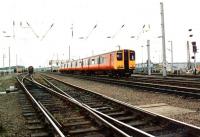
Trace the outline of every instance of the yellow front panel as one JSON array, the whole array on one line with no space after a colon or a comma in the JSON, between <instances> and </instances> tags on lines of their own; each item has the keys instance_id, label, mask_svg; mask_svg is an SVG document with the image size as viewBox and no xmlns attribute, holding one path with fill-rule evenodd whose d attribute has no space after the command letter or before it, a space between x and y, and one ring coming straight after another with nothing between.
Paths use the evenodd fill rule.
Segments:
<instances>
[{"instance_id":1,"label":"yellow front panel","mask_svg":"<svg viewBox=\"0 0 200 137\"><path fill-rule=\"evenodd\" d=\"M117 52L120 52L118 51L115 52L114 63L114 68L117 69L124 69L124 54L123 50L121 50L122 54L122 60L117 60Z\"/></svg>"},{"instance_id":2,"label":"yellow front panel","mask_svg":"<svg viewBox=\"0 0 200 137\"><path fill-rule=\"evenodd\" d=\"M129 51L129 69L135 69L136 66L135 61L136 60L130 60L130 52L134 52L130 50ZM134 54L134 56L135 56L135 55Z\"/></svg>"},{"instance_id":3,"label":"yellow front panel","mask_svg":"<svg viewBox=\"0 0 200 137\"><path fill-rule=\"evenodd\" d=\"M129 59L129 69L135 69L135 61L130 61Z\"/></svg>"}]
</instances>

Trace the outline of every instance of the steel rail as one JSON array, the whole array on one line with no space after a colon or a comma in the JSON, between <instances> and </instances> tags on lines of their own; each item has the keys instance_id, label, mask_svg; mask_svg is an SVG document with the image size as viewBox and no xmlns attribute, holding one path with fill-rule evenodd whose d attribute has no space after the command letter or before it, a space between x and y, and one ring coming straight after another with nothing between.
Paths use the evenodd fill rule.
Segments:
<instances>
[{"instance_id":1,"label":"steel rail","mask_svg":"<svg viewBox=\"0 0 200 137\"><path fill-rule=\"evenodd\" d=\"M200 81L196 79L188 79L184 78L186 79L182 78L184 79L170 78L166 77L166 78L159 77L145 76L140 76L136 75L138 76L133 76L125 80L130 81L140 81L142 82L157 83L171 85L177 85L187 87L193 87L200 88Z\"/></svg>"},{"instance_id":2,"label":"steel rail","mask_svg":"<svg viewBox=\"0 0 200 137\"><path fill-rule=\"evenodd\" d=\"M23 83L24 80L26 76L24 76L21 83L21 81L20 81L18 77L17 78L18 81L24 90L26 94L30 97L33 103L36 104L36 105L39 109L49 122L52 126L56 132L57 132L60 137L65 137L65 136L62 132L50 117L45 111L42 107L31 94L31 92L30 94L28 90Z\"/></svg>"},{"instance_id":3,"label":"steel rail","mask_svg":"<svg viewBox=\"0 0 200 137\"><path fill-rule=\"evenodd\" d=\"M105 117L110 120L120 125L125 127L126 128L135 132L138 132L140 136L141 135L144 135L150 137L154 137L154 136L145 132L141 130L131 126L125 123L115 119L107 115L102 113L99 111L92 108L84 103L80 103L85 106L94 112L100 115ZM45 78L43 77L42 77L45 81L46 82L51 86L63 94L64 94L73 99L77 101L78 102L75 98L71 97L70 95L66 93L61 89L56 86Z\"/></svg>"},{"instance_id":4,"label":"steel rail","mask_svg":"<svg viewBox=\"0 0 200 137\"><path fill-rule=\"evenodd\" d=\"M112 98L96 92L86 89L80 87L76 85L70 84L61 80L57 78L55 78L51 76L45 75L46 76L50 78L52 78L58 81L64 83L62 84L67 84L67 85L77 89L90 92L103 97L104 98L108 99L119 104L126 106L128 108L133 109L138 111L143 112L147 114L151 115L160 119L164 119L168 121L170 121L175 124L185 127L189 130L193 131L198 134L200 134L200 127L195 126L190 124L188 124L184 122L179 121L165 116L151 112L138 107L132 105L118 100Z\"/></svg>"},{"instance_id":5,"label":"steel rail","mask_svg":"<svg viewBox=\"0 0 200 137\"><path fill-rule=\"evenodd\" d=\"M49 116L56 124L57 126L58 124L59 128L62 128L62 126L53 116L46 108L39 100L38 102L45 111Z\"/></svg>"},{"instance_id":6,"label":"steel rail","mask_svg":"<svg viewBox=\"0 0 200 137\"><path fill-rule=\"evenodd\" d=\"M55 91L55 90L52 89L43 85L40 83L34 80L26 79L43 88L44 88L54 94L60 97L73 103L88 111L89 112L94 116L100 120L104 123L109 127L113 129L118 133L122 135L124 137L131 137L131 135L129 135L120 129L110 123L95 113L90 109L82 104L82 103L79 102L73 98L69 97L68 96ZM141 137L151 137L153 136L148 136L141 134Z\"/></svg>"},{"instance_id":7,"label":"steel rail","mask_svg":"<svg viewBox=\"0 0 200 137\"><path fill-rule=\"evenodd\" d=\"M200 98L200 89L198 88L187 87L183 87L171 85L159 84L143 82L128 81L124 80L118 80L106 78L95 77L81 76L77 78L83 79L92 80L105 83L115 84L123 86L139 88L141 89L152 90L158 92L158 91L160 92L178 95L182 95L184 96L196 98Z\"/></svg>"},{"instance_id":8,"label":"steel rail","mask_svg":"<svg viewBox=\"0 0 200 137\"><path fill-rule=\"evenodd\" d=\"M168 77L172 78L170 77L174 78L173 77L188 78L200 78L200 75L191 75L179 74L181 75L175 74L167 74L167 78ZM162 77L162 74L156 73L151 73L151 76L157 76ZM134 75L143 75L144 76L148 74L146 73L135 73L132 75L136 74Z\"/></svg>"}]
</instances>

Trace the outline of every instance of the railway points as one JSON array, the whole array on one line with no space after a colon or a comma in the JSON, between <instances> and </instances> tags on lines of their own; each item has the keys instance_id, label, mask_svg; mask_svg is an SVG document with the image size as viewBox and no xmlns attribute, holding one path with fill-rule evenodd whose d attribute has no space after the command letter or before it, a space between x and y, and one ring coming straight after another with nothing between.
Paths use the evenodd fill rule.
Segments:
<instances>
[{"instance_id":1,"label":"railway points","mask_svg":"<svg viewBox=\"0 0 200 137\"><path fill-rule=\"evenodd\" d=\"M1 9L0 46L0 137L100 137L200 137L200 82L199 31L200 18L197 18L200 10L198 1L170 1L154 2L146 0L138 1L129 1L101 0L101 2L87 0L83 2L79 1L38 1L30 0L29 2L21 1L4 1L0 2Z\"/></svg>"},{"instance_id":2,"label":"railway points","mask_svg":"<svg viewBox=\"0 0 200 137\"><path fill-rule=\"evenodd\" d=\"M48 74L64 81L78 85L82 87L90 89L102 94L104 94L111 97L124 102L128 102L129 103L137 106L140 105L147 105L159 103L164 103L174 107L183 108L189 109L190 110L195 112L176 115L171 115L170 117L178 119L182 121L183 121L194 124L199 126L198 113L198 105L199 99L182 96L178 96L173 94L165 94L157 92L150 90L145 90L138 88L129 88L122 86L110 84L106 84L93 81L89 80L81 79L65 75L65 76L58 75ZM165 112L165 110L162 111Z\"/></svg>"},{"instance_id":3,"label":"railway points","mask_svg":"<svg viewBox=\"0 0 200 137\"><path fill-rule=\"evenodd\" d=\"M94 113L90 111L79 103L72 99L68 98L64 95L62 95L59 93L48 88L41 87L41 84L38 83L33 80L33 78L27 78L25 77L21 79L17 78L18 81L25 91L25 92L32 103L33 107L41 113L42 113L43 118L41 119L44 119L43 124L46 123L49 127L48 132L47 136L50 136L50 132L54 136L62 136L60 137L69 136L79 137L84 136L105 136L128 137L129 135L123 132ZM33 114L35 118L35 113L26 113L28 114L23 114L29 116ZM33 128L35 129L39 128L38 124L37 126ZM48 121L47 123L44 121ZM31 134L35 134L37 133L33 133ZM49 130L52 129L53 131ZM40 135L42 134L41 132Z\"/></svg>"},{"instance_id":4,"label":"railway points","mask_svg":"<svg viewBox=\"0 0 200 137\"><path fill-rule=\"evenodd\" d=\"M107 76L92 76L75 75L71 75L71 76L79 78L88 80L101 82L109 84L121 85L122 86L136 88L140 89L149 90L162 93L166 93L171 94L183 96L187 97L198 98L200 97L200 90L198 87L199 85L198 82L191 81L190 83L187 83L187 81L184 82L184 81L177 82L177 80L172 80L158 79L160 80L152 79L151 76L149 80L148 77L145 81L145 79L135 79L134 77L132 78L121 78L123 79L115 78L110 78ZM186 84L186 83L189 85L188 87ZM195 86L197 86L197 87L196 89Z\"/></svg>"},{"instance_id":5,"label":"railway points","mask_svg":"<svg viewBox=\"0 0 200 137\"><path fill-rule=\"evenodd\" d=\"M60 98L65 98L70 100L73 102L83 106L84 107L94 113L104 120L108 122L107 124L120 130L122 130L119 134L121 133L125 135L130 136L137 133L139 129L139 134L145 133L145 136L157 136L166 135L170 136L175 135L185 135L196 136L190 133L190 130L193 132L198 132L198 127L197 127L184 123L178 121L159 114L159 110L165 109L172 112L173 108L175 110L173 116L180 115L184 115L190 113L197 113L193 110L182 109L164 104L158 106L164 106L156 110L155 107L156 103L148 106L143 105L138 107L129 105L123 102L113 99L102 94L96 93L90 97L90 93L87 93L87 89L81 89L79 86L76 90L71 86L67 87L64 82L56 81L49 77L45 79L41 79L40 74L34 73L32 78L29 74L26 78L18 78L18 82L22 82L27 86L26 90L30 90L30 93L34 95L39 105L44 112L46 112L50 119L57 125L61 132L66 135L66 132L63 132L63 128L61 126L59 118L62 119L61 112L65 114L62 109L64 108L64 104L58 101L57 97L63 94L64 96ZM54 130L47 128L50 126L49 123L44 123L41 118L37 118L42 116L37 112L41 110L30 107L30 101L27 101L25 93L20 92L20 103L23 109L22 110L23 115L28 123L27 126L28 131L26 132L31 134L37 136L41 135L48 136L52 134L57 134ZM67 75L63 76L55 75L52 73L42 73L45 75L65 78ZM174 124L177 126L177 130L171 129L170 124ZM100 134L90 128L94 134L105 136L102 132ZM147 121L141 125L136 124L137 122L141 123L140 119ZM53 110L49 109L54 105L60 109ZM151 117L156 115L157 122L151 118L147 118L150 116ZM105 99L110 99L110 101L105 100L105 102L102 100L101 102L101 97L105 97ZM185 130L178 130L179 124L184 124L180 126ZM151 119L150 121L140 118L144 115L147 119ZM162 122L166 123L169 119L171 122L165 126ZM154 111L150 111L146 108L154 108ZM55 87L51 85L49 81L50 81L56 85ZM39 83L45 84L43 85L35 86ZM121 124L126 127L123 128L118 124ZM41 92L45 89L44 96ZM52 92L48 96L47 92ZM123 110L124 106L125 105L126 110ZM133 112L135 108L138 111ZM147 125L150 125L154 127L148 127ZM120 103L123 107L119 107ZM23 75L19 75L18 77L24 76ZM157 123L156 126L152 123ZM82 91L75 91L77 90L84 90ZM79 136L83 135L81 132ZM84 94L86 91L86 97ZM112 112L109 112L111 108ZM59 111L59 117L57 116ZM148 114L142 114L143 112ZM57 90L58 94L57 92L53 90ZM114 105L116 103L118 105ZM114 108L116 109L114 112ZM189 131L186 133L185 131ZM38 95L36 94L41 93ZM109 105L114 104L111 106ZM161 119L164 118L165 120ZM37 131L38 133L34 132ZM153 121L155 122L151 123Z\"/></svg>"},{"instance_id":6,"label":"railway points","mask_svg":"<svg viewBox=\"0 0 200 137\"><path fill-rule=\"evenodd\" d=\"M104 107L105 106L101 102L100 104L98 103L100 106L96 107L98 108L95 107L95 103L88 102L87 99L86 100L84 96L84 92L87 92L87 90L83 89L79 88L81 87L76 87L76 90L84 90L82 91L83 93L76 91L75 91L72 89L70 88L75 86L70 85L70 86L66 91L66 88L64 88L66 93L67 93L76 98L79 100L82 100L82 102L86 102L86 104L89 103L89 107L90 105L98 110L97 111L99 110L101 111L101 107L102 109L102 111L109 109L109 108L108 106ZM97 97L99 101L100 99L102 96L105 97L102 95L100 95L101 97L98 97L98 93L95 93L96 99ZM116 113L116 116L113 116L117 118L117 114L118 115L119 115L118 117L121 117L119 116L121 115ZM58 82L53 82L57 84L55 85L59 85ZM87 93L85 94L88 96L91 94ZM113 104L108 102L110 101L105 101L109 104ZM92 101L97 102L93 99L89 99L90 100L94 100ZM78 96L78 94L81 94L81 96ZM62 82L61 80L58 81ZM94 95L93 98L95 98ZM102 114L100 112L98 113ZM150 133L152 132L150 131L149 131ZM123 115L125 114L120 114ZM90 92L92 92L91 90ZM149 111L148 113L150 113ZM155 129L154 127L153 129Z\"/></svg>"}]
</instances>

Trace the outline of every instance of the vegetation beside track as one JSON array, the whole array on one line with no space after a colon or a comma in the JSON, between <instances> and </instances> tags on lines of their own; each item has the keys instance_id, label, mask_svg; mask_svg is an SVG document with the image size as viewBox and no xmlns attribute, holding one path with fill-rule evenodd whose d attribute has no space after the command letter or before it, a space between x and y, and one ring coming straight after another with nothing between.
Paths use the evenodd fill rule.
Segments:
<instances>
[{"instance_id":1,"label":"vegetation beside track","mask_svg":"<svg viewBox=\"0 0 200 137\"><path fill-rule=\"evenodd\" d=\"M0 79L0 92L5 92L5 90L11 86L15 85L16 82L15 75L8 75L4 76L1 76Z\"/></svg>"}]
</instances>

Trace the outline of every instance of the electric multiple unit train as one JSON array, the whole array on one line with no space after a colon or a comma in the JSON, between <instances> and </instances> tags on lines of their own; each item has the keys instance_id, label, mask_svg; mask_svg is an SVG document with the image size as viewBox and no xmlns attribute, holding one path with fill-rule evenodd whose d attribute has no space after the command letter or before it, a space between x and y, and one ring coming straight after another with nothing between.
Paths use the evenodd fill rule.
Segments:
<instances>
[{"instance_id":1,"label":"electric multiple unit train","mask_svg":"<svg viewBox=\"0 0 200 137\"><path fill-rule=\"evenodd\" d=\"M75 73L91 75L94 74L106 74L112 76L130 76L135 68L136 64L135 63L135 51L126 49L122 49L124 50L119 50L111 52L93 56L81 59L70 61L62 66L59 70L62 73Z\"/></svg>"}]
</instances>

